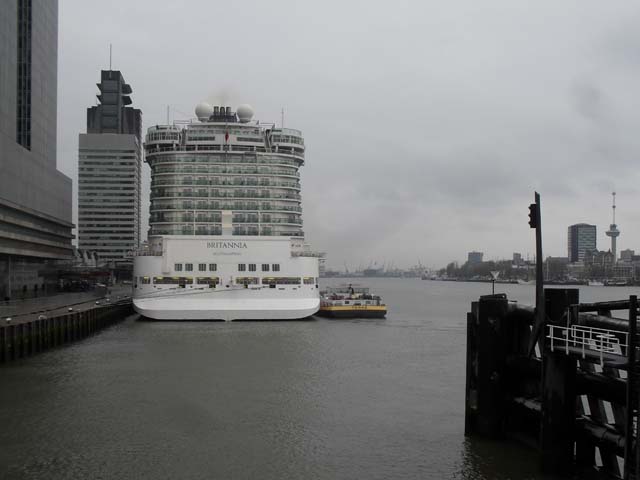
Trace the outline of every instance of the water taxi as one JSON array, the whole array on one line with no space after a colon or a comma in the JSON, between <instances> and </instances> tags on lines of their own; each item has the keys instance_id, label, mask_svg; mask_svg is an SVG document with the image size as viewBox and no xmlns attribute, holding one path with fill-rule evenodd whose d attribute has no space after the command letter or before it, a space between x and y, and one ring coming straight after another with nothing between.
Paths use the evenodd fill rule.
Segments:
<instances>
[{"instance_id":1,"label":"water taxi","mask_svg":"<svg viewBox=\"0 0 640 480\"><path fill-rule=\"evenodd\" d=\"M387 311L387 306L382 301L381 297L377 295L372 295L367 287L356 287L349 285L338 287L330 287L320 293L320 308L317 315L335 318L385 318Z\"/></svg>"}]
</instances>

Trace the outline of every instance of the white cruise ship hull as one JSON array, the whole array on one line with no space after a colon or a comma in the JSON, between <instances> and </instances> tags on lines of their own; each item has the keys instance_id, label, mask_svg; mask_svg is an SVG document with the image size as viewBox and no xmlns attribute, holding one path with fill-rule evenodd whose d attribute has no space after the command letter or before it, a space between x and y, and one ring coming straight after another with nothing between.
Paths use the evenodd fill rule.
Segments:
<instances>
[{"instance_id":1,"label":"white cruise ship hull","mask_svg":"<svg viewBox=\"0 0 640 480\"><path fill-rule=\"evenodd\" d=\"M304 253L301 239L270 237L165 236L152 239L151 253L134 258L134 309L149 320L293 320L307 318L318 311L320 304L318 285L318 258Z\"/></svg>"}]
</instances>

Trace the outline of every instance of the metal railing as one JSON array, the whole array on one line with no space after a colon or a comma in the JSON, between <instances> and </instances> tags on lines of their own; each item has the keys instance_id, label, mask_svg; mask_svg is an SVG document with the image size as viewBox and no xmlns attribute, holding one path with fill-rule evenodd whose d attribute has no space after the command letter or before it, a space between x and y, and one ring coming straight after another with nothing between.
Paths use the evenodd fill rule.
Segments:
<instances>
[{"instance_id":1,"label":"metal railing","mask_svg":"<svg viewBox=\"0 0 640 480\"><path fill-rule=\"evenodd\" d=\"M628 339L628 332L578 325L562 326L550 324L547 327L547 333L546 337L549 341L549 347L552 352L557 350L563 351L567 354L576 353L580 354L584 360L588 356L598 356L602 367L606 359L608 359L609 355L624 356L629 344Z\"/></svg>"}]
</instances>

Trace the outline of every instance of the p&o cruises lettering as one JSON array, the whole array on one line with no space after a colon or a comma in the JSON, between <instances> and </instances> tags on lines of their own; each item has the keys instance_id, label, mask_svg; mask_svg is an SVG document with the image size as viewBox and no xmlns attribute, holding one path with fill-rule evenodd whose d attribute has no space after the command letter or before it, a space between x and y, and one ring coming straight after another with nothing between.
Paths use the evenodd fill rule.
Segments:
<instances>
[{"instance_id":1,"label":"p&o cruises lettering","mask_svg":"<svg viewBox=\"0 0 640 480\"><path fill-rule=\"evenodd\" d=\"M246 242L234 241L217 241L215 242L207 242L207 248L214 249L222 249L220 248L227 249L248 249Z\"/></svg>"}]
</instances>

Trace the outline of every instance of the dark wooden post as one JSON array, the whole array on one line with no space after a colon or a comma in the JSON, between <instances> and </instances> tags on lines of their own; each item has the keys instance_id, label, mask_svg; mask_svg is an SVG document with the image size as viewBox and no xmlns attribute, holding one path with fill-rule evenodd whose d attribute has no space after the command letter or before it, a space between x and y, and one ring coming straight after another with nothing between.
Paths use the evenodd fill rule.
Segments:
<instances>
[{"instance_id":1,"label":"dark wooden post","mask_svg":"<svg viewBox=\"0 0 640 480\"><path fill-rule=\"evenodd\" d=\"M574 451L576 405L576 360L562 351L556 350L553 354L547 346L546 331L541 332L543 364L542 385L541 437L540 443L542 467L543 471L551 473L567 473L571 468L573 463ZM546 301L545 310L549 324L566 325L566 316L569 305L579 303L579 289L545 289L544 296Z\"/></svg>"},{"instance_id":2,"label":"dark wooden post","mask_svg":"<svg viewBox=\"0 0 640 480\"><path fill-rule=\"evenodd\" d=\"M506 355L509 350L506 325L507 299L504 295L482 297L474 307L475 313L468 318L468 331L471 336L468 341L466 408L466 416L465 427L468 434L472 432L491 438L501 438L504 433L504 415L506 403L505 385L506 369Z\"/></svg>"}]
</instances>

